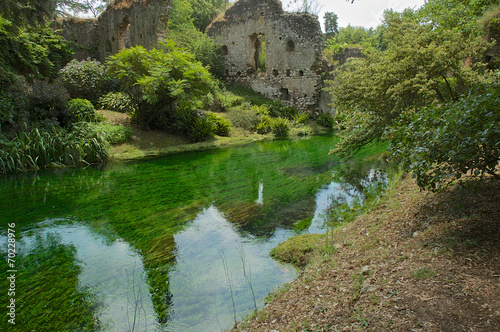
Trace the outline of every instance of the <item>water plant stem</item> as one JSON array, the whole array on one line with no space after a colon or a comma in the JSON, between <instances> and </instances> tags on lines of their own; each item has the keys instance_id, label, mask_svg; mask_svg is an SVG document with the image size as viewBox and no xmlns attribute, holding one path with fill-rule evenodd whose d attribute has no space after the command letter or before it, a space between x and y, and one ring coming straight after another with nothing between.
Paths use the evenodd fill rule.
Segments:
<instances>
[{"instance_id":1,"label":"water plant stem","mask_svg":"<svg viewBox=\"0 0 500 332\"><path fill-rule=\"evenodd\" d=\"M228 282L229 287L230 291L233 309L233 312L235 324L237 324L236 311L235 305L233 288L231 275L227 265L227 260L225 256L225 254L223 251L221 258L223 263L225 275Z\"/></svg>"}]
</instances>

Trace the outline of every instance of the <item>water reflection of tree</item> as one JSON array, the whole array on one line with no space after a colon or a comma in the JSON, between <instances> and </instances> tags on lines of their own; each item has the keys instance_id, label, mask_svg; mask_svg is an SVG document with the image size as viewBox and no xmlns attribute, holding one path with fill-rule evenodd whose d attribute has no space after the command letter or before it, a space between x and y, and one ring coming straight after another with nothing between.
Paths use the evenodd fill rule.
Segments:
<instances>
[{"instance_id":1,"label":"water reflection of tree","mask_svg":"<svg viewBox=\"0 0 500 332\"><path fill-rule=\"evenodd\" d=\"M16 258L16 285L15 289L16 323L25 331L38 331L42 328L47 331L95 331L101 327L98 316L102 304L98 297L88 289L79 286L79 276L81 269L76 258L76 250L74 246L62 244L60 236L48 233L46 237L37 235L32 248L19 250L19 241L18 245L18 254ZM2 319L0 324L1 330L7 331L7 319ZM9 270L6 260L2 260L1 267L3 271ZM9 280L4 278L1 282L4 290L9 289L5 283ZM0 252L3 258L7 256L5 252ZM2 292L1 297L7 296L7 292ZM8 303L6 299L1 303Z\"/></svg>"}]
</instances>

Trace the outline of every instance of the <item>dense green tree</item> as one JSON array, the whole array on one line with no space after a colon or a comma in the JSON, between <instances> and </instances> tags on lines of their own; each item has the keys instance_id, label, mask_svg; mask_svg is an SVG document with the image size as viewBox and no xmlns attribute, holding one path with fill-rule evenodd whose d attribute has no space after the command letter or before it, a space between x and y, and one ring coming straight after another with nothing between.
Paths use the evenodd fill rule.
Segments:
<instances>
[{"instance_id":1,"label":"dense green tree","mask_svg":"<svg viewBox=\"0 0 500 332\"><path fill-rule=\"evenodd\" d=\"M373 52L363 59L358 59L348 62L345 67L336 71L336 79L331 84L330 90L334 98L339 120L345 129L342 133L344 139L337 149L338 152L347 153L371 141L383 138L387 128L405 112L415 112L420 108L430 104L454 101L471 86L474 81L478 79L479 73L474 71L472 67L464 65L464 59L473 56L479 45L458 32L447 30L435 30L432 25L419 23L415 12L408 10L398 16L391 12L387 22L388 27L385 34L388 42L388 49L383 52Z\"/></svg>"},{"instance_id":2,"label":"dense green tree","mask_svg":"<svg viewBox=\"0 0 500 332\"><path fill-rule=\"evenodd\" d=\"M196 28L195 21L193 17L194 13L193 7L189 1L185 0L173 0L172 5L172 9L169 20L167 31L170 39L180 48L182 48L193 54L196 60L201 62L205 66L209 68L212 73L218 76L222 76L222 70L220 58L220 49L211 38Z\"/></svg>"},{"instance_id":3,"label":"dense green tree","mask_svg":"<svg viewBox=\"0 0 500 332\"><path fill-rule=\"evenodd\" d=\"M497 126L500 117L498 79L491 83L490 74L482 63L478 62L487 46L477 23L481 16L489 7L489 1L430 0L419 11L406 10L402 13L387 11L384 18L384 37L387 47L386 51L375 51L367 54L366 58L349 60L345 66L335 72L336 78L330 87L337 110L337 120L342 129L341 134L342 141L334 151L345 155L374 140L389 139L394 157L403 162L405 169L414 173L421 188L438 189L444 186L450 178L457 178L468 172L475 176L481 176L487 173L492 174L499 160L500 138Z\"/></svg>"},{"instance_id":4,"label":"dense green tree","mask_svg":"<svg viewBox=\"0 0 500 332\"><path fill-rule=\"evenodd\" d=\"M476 85L471 91L454 102L423 108L419 113L404 114L399 122L395 124L390 132L392 143L390 149L397 160L401 161L405 169L415 175L417 183L423 189L438 190L444 188L454 179L458 179L468 173L479 178L488 174L500 179L500 175L496 174L496 167L500 159L500 84L500 72L496 72L495 82Z\"/></svg>"},{"instance_id":5,"label":"dense green tree","mask_svg":"<svg viewBox=\"0 0 500 332\"><path fill-rule=\"evenodd\" d=\"M325 34L334 34L339 32L338 21L338 15L333 12L325 12L324 17Z\"/></svg>"},{"instance_id":6,"label":"dense green tree","mask_svg":"<svg viewBox=\"0 0 500 332\"><path fill-rule=\"evenodd\" d=\"M17 26L41 24L45 23L47 19L55 17L57 3L53 0L3 0L0 4L0 15L5 19L11 22Z\"/></svg>"},{"instance_id":7,"label":"dense green tree","mask_svg":"<svg viewBox=\"0 0 500 332\"><path fill-rule=\"evenodd\" d=\"M192 8L197 8L192 12L191 16L193 19L193 23L196 28L200 31L204 32L205 30L212 21L219 13L223 12L229 3L229 0L189 0L190 5L191 4Z\"/></svg>"}]
</instances>

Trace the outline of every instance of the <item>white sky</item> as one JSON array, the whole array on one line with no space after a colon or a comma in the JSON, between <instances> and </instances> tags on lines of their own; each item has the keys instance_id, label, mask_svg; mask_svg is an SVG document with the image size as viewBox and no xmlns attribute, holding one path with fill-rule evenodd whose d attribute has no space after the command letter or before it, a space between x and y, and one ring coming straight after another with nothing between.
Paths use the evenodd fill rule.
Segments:
<instances>
[{"instance_id":1,"label":"white sky","mask_svg":"<svg viewBox=\"0 0 500 332\"><path fill-rule=\"evenodd\" d=\"M353 26L362 26L366 28L375 27L380 25L384 10L389 9L393 9L398 12L402 11L406 8L418 8L424 4L424 0L355 0L353 4L344 0L317 0L318 4L323 5L318 17L323 27L324 18L323 18L325 11L333 12L338 15L338 21L339 27L345 27L350 24Z\"/></svg>"}]
</instances>

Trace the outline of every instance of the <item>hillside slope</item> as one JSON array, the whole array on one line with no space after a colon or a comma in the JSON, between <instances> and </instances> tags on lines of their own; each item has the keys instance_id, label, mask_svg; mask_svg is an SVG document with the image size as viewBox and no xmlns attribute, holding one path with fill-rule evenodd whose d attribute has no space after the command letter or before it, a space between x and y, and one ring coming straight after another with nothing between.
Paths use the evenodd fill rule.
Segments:
<instances>
[{"instance_id":1,"label":"hillside slope","mask_svg":"<svg viewBox=\"0 0 500 332\"><path fill-rule=\"evenodd\" d=\"M420 191L413 181L407 176L399 186L387 193L377 208L353 222L333 231L334 254L324 254L324 236L317 243L315 252L304 272L285 290L277 292L267 306L236 327L234 331L457 331L500 331L500 185L498 181L469 182L438 194Z\"/></svg>"}]
</instances>

